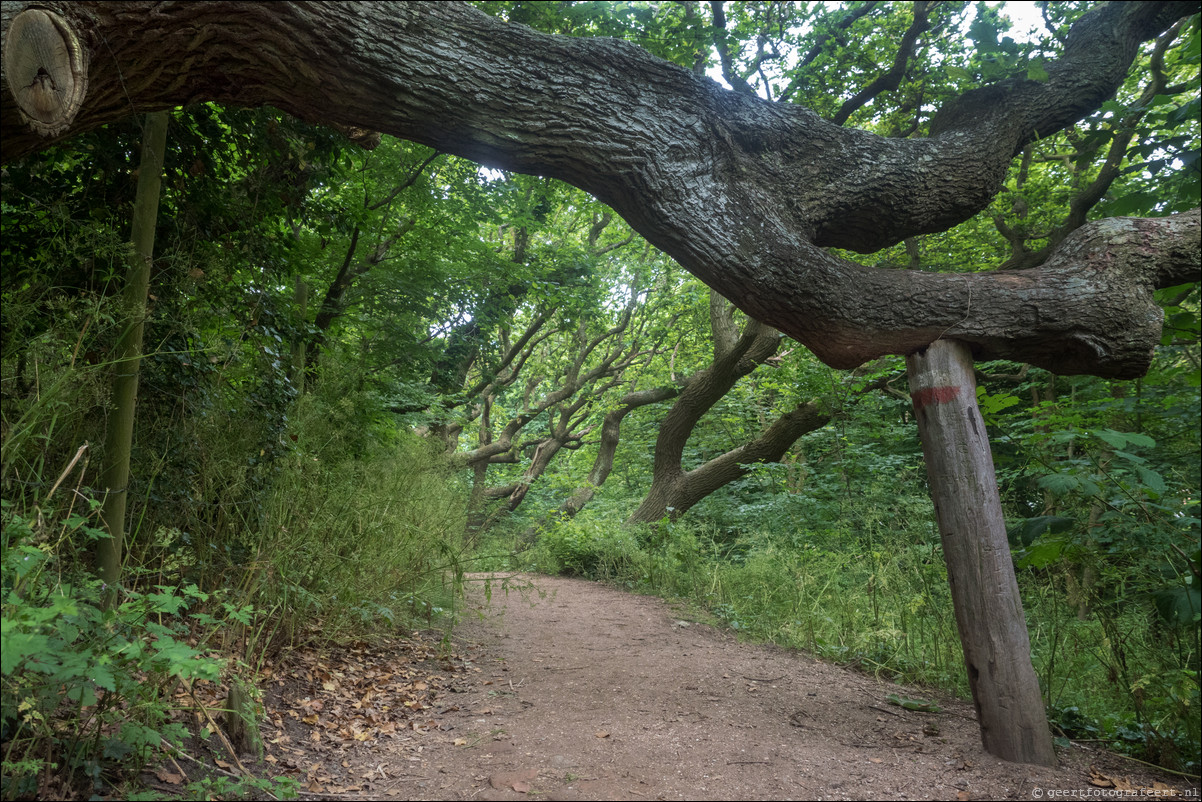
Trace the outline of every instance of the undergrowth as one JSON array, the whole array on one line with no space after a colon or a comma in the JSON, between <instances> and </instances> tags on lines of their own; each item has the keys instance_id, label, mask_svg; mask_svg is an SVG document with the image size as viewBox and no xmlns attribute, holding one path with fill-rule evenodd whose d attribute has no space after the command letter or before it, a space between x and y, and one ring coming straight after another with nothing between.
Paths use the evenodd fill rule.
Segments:
<instances>
[{"instance_id":1,"label":"undergrowth","mask_svg":"<svg viewBox=\"0 0 1202 802\"><path fill-rule=\"evenodd\" d=\"M197 748L221 750L228 746L212 708L236 682L252 686L259 669L282 647L448 625L461 581L460 544L465 504L458 484L426 442L374 421L330 423L362 414L360 397L332 380L329 388L294 401L273 456L258 444L263 431L234 424L240 414L216 398L205 414L186 424L200 459L135 463L125 563L120 587L105 587L89 569L96 542L109 536L98 519L103 493L93 486L102 457L88 441L99 430L81 417L105 402L101 367L48 358L25 393L7 392L3 411L2 606L2 703L0 798L85 798L99 793L150 799L137 785L140 770ZM292 778L210 775L178 787L186 798L233 798L268 791L278 798L296 796ZM56 341L44 353L62 353Z\"/></svg>"}]
</instances>

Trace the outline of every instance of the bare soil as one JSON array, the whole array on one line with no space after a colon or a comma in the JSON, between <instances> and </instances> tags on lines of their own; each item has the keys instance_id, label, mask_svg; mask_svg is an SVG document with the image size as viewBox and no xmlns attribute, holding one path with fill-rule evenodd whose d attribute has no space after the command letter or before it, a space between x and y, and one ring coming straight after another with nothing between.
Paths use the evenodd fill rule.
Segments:
<instances>
[{"instance_id":1,"label":"bare soil","mask_svg":"<svg viewBox=\"0 0 1202 802\"><path fill-rule=\"evenodd\" d=\"M1059 769L1005 763L983 752L972 705L929 690L903 687L793 651L738 642L731 633L699 622L680 607L585 580L528 576L492 581L490 604L480 580L469 594L471 608L448 645L415 638L387 646L349 645L344 653L303 656L278 669L266 694L268 771L298 776L309 799L509 800L530 797L558 800L733 799L1036 799L1068 796L1117 797L1179 794L1197 798L1198 786L1085 744L1061 749ZM942 712L918 712L889 703L890 694L933 701Z\"/></svg>"}]
</instances>

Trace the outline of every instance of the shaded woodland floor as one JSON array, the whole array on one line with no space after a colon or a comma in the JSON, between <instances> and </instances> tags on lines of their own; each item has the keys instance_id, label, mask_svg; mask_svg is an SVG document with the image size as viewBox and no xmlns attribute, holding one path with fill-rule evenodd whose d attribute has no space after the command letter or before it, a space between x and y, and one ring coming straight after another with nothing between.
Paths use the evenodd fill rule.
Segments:
<instances>
[{"instance_id":1,"label":"shaded woodland floor","mask_svg":"<svg viewBox=\"0 0 1202 802\"><path fill-rule=\"evenodd\" d=\"M471 606L449 645L421 636L413 640L350 644L340 653L296 653L265 680L267 773L297 776L308 799L751 799L1039 799L1075 790L1081 795L1105 788L1198 797L1197 785L1081 743L1060 750L1061 767L1049 769L1006 763L983 753L971 704L924 690L898 686L852 670L769 646L745 644L656 598L639 596L585 580L526 576L491 584L491 603L486 602L482 576L468 593ZM898 699L931 701L941 712L922 712L897 706Z\"/></svg>"}]
</instances>

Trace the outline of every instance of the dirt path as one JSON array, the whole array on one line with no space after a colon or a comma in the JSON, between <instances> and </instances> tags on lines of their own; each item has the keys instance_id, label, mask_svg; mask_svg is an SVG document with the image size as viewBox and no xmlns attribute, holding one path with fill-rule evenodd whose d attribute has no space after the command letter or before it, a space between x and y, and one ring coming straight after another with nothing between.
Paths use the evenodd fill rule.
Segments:
<instances>
[{"instance_id":1,"label":"dirt path","mask_svg":"<svg viewBox=\"0 0 1202 802\"><path fill-rule=\"evenodd\" d=\"M482 617L467 618L456 632L458 667L440 663L444 676L430 676L429 683L445 682L426 709L433 718L427 730L398 732L326 749L320 771L310 764L311 797L506 800L532 796L547 799L1040 799L1075 789L1101 797L1096 782L1151 789L1157 780L1195 796L1180 780L1148 774L1137 764L1075 745L1061 752L1062 767L1054 770L1004 763L983 753L971 704L892 684L776 648L738 643L730 634L686 619L664 602L581 580L530 576L540 592L506 593L494 584L490 606L477 587L471 598ZM886 701L890 693L935 700L944 711L936 714L907 711ZM291 743L314 748L298 731Z\"/></svg>"}]
</instances>

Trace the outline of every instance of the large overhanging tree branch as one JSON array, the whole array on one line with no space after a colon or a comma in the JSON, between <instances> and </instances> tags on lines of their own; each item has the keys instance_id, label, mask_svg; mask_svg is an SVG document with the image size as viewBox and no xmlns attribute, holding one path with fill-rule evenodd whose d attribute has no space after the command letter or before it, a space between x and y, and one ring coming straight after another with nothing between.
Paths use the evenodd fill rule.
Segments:
<instances>
[{"instance_id":1,"label":"large overhanging tree branch","mask_svg":"<svg viewBox=\"0 0 1202 802\"><path fill-rule=\"evenodd\" d=\"M869 252L917 234L946 230L983 209L998 190L1013 156L1028 142L1069 125L1095 109L1120 86L1141 44L1197 8L1186 2L1141 2L1103 5L1076 22L1046 82L1016 80L968 92L938 112L927 139L890 139L833 125L808 110L729 91L623 41L547 36L454 3L294 4L293 3L46 3L18 18L27 3L4 3L5 83L0 100L3 158L15 159L59 138L135 113L206 100L246 105L272 104L299 117L386 132L506 169L561 178L610 204L640 233L753 317L799 339L831 366L851 367L885 353L911 353L942 336L968 342L977 357L1007 357L1060 372L1132 378L1146 371L1161 325L1152 289L1199 278L1199 213L1154 220L1101 221L1078 229L1039 269L954 276L872 270L827 255L824 245Z\"/></svg>"},{"instance_id":2,"label":"large overhanging tree branch","mask_svg":"<svg viewBox=\"0 0 1202 802\"><path fill-rule=\"evenodd\" d=\"M1004 269L1027 268L1040 265L1064 240L1067 236L1087 223L1087 215L1103 198L1115 180L1122 174L1123 162L1132 143L1136 138L1140 123L1152 108L1156 96L1164 94L1175 94L1188 88L1184 85L1168 86L1164 72L1164 54L1184 28L1186 19L1178 21L1159 37L1149 59L1150 78L1128 112L1112 127L1113 137L1095 177L1085 187L1080 187L1068 203L1064 220L1048 232L1029 232L1020 225L1014 228L1007 226L1000 214L994 214L994 223L999 232L1010 243L1012 254L999 268ZM1070 131L1069 141L1075 145L1072 152L1054 154L1041 160L1058 159L1075 174L1084 174L1093 160L1088 140ZM1024 149L1016 181L1017 188L1021 190L1028 177L1036 143L1031 143ZM1027 207L1020 191L1014 202L1014 210L1020 222L1026 217ZM1027 248L1027 241L1045 239L1048 244L1036 251Z\"/></svg>"}]
</instances>

